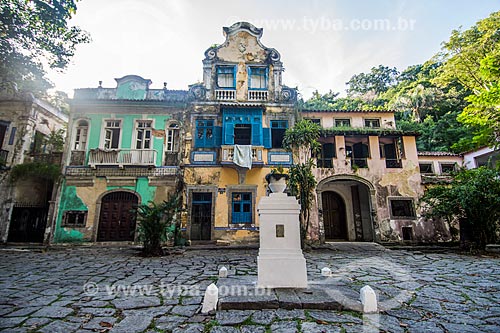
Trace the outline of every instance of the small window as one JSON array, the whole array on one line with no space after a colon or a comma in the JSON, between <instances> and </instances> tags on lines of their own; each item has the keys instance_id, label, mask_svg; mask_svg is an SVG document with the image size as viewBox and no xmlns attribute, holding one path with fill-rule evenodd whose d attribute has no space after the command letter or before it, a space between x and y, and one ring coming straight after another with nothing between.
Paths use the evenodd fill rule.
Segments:
<instances>
[{"instance_id":1,"label":"small window","mask_svg":"<svg viewBox=\"0 0 500 333\"><path fill-rule=\"evenodd\" d=\"M239 192L237 193L232 193L232 223L252 223L252 194L249 192Z\"/></svg>"},{"instance_id":2,"label":"small window","mask_svg":"<svg viewBox=\"0 0 500 333\"><path fill-rule=\"evenodd\" d=\"M365 119L364 122L364 126L366 127L375 128L379 128L380 126L380 120L378 119Z\"/></svg>"},{"instance_id":3,"label":"small window","mask_svg":"<svg viewBox=\"0 0 500 333\"><path fill-rule=\"evenodd\" d=\"M249 81L249 89L262 90L267 89L267 68L265 67L249 67L248 69Z\"/></svg>"},{"instance_id":4,"label":"small window","mask_svg":"<svg viewBox=\"0 0 500 333\"><path fill-rule=\"evenodd\" d=\"M120 132L121 130L120 125L121 127L121 122L118 120L108 120L110 121L106 121L105 131L104 144L104 148L107 149L118 149L119 147Z\"/></svg>"},{"instance_id":5,"label":"small window","mask_svg":"<svg viewBox=\"0 0 500 333\"><path fill-rule=\"evenodd\" d=\"M282 142L283 142L284 135L288 126L288 122L285 120L271 120L270 124L271 126L271 132L272 148L282 148L283 146Z\"/></svg>"},{"instance_id":6,"label":"small window","mask_svg":"<svg viewBox=\"0 0 500 333\"><path fill-rule=\"evenodd\" d=\"M432 163L419 163L420 173L423 174L433 174L432 165Z\"/></svg>"},{"instance_id":7,"label":"small window","mask_svg":"<svg viewBox=\"0 0 500 333\"><path fill-rule=\"evenodd\" d=\"M85 227L87 214L87 211L65 211L63 215L62 226L65 227Z\"/></svg>"},{"instance_id":8,"label":"small window","mask_svg":"<svg viewBox=\"0 0 500 333\"><path fill-rule=\"evenodd\" d=\"M321 126L321 119L319 118L305 118L305 120L307 120L313 123Z\"/></svg>"},{"instance_id":9,"label":"small window","mask_svg":"<svg viewBox=\"0 0 500 333\"><path fill-rule=\"evenodd\" d=\"M179 125L175 123L171 124L170 124L167 130L166 141L166 151L169 152L177 152L178 150L179 138L178 140L179 132Z\"/></svg>"},{"instance_id":10,"label":"small window","mask_svg":"<svg viewBox=\"0 0 500 333\"><path fill-rule=\"evenodd\" d=\"M409 198L407 199L390 199L391 218L396 219L416 219L416 214L413 199Z\"/></svg>"},{"instance_id":11,"label":"small window","mask_svg":"<svg viewBox=\"0 0 500 333\"><path fill-rule=\"evenodd\" d=\"M454 171L456 166L454 163L440 163L441 173L444 174L448 174Z\"/></svg>"},{"instance_id":12,"label":"small window","mask_svg":"<svg viewBox=\"0 0 500 333\"><path fill-rule=\"evenodd\" d=\"M403 241L412 241L413 239L413 228L411 227L402 227L402 233Z\"/></svg>"},{"instance_id":13,"label":"small window","mask_svg":"<svg viewBox=\"0 0 500 333\"><path fill-rule=\"evenodd\" d=\"M152 130L152 122L150 121L137 121L136 126L136 149L151 149L152 145L151 146Z\"/></svg>"},{"instance_id":14,"label":"small window","mask_svg":"<svg viewBox=\"0 0 500 333\"><path fill-rule=\"evenodd\" d=\"M80 121L77 126L75 130L75 139L73 147L73 150L85 150L87 145L88 131L88 123L85 121Z\"/></svg>"},{"instance_id":15,"label":"small window","mask_svg":"<svg viewBox=\"0 0 500 333\"><path fill-rule=\"evenodd\" d=\"M239 145L249 145L251 144L252 134L252 129L251 124L235 124L234 127L234 144Z\"/></svg>"},{"instance_id":16,"label":"small window","mask_svg":"<svg viewBox=\"0 0 500 333\"><path fill-rule=\"evenodd\" d=\"M219 88L235 88L235 66L218 66L217 69L217 84Z\"/></svg>"},{"instance_id":17,"label":"small window","mask_svg":"<svg viewBox=\"0 0 500 333\"><path fill-rule=\"evenodd\" d=\"M335 119L335 127L350 127L351 125L350 123L350 119Z\"/></svg>"},{"instance_id":18,"label":"small window","mask_svg":"<svg viewBox=\"0 0 500 333\"><path fill-rule=\"evenodd\" d=\"M214 120L196 120L196 124L195 147L212 147L214 140Z\"/></svg>"},{"instance_id":19,"label":"small window","mask_svg":"<svg viewBox=\"0 0 500 333\"><path fill-rule=\"evenodd\" d=\"M8 143L9 145L13 145L14 143L15 136L17 129L16 127L12 127L10 134L9 140Z\"/></svg>"}]
</instances>

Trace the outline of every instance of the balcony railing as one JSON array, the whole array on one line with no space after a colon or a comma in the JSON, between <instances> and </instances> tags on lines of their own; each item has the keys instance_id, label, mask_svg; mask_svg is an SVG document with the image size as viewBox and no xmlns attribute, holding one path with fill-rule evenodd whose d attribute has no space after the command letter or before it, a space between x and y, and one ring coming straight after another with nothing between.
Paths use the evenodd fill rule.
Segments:
<instances>
[{"instance_id":1,"label":"balcony railing","mask_svg":"<svg viewBox=\"0 0 500 333\"><path fill-rule=\"evenodd\" d=\"M386 168L402 168L402 161L399 159L386 159Z\"/></svg>"},{"instance_id":2,"label":"balcony railing","mask_svg":"<svg viewBox=\"0 0 500 333\"><path fill-rule=\"evenodd\" d=\"M31 154L31 155L33 162L43 163L50 164L60 165L62 161L62 152L55 152L51 153L39 153Z\"/></svg>"},{"instance_id":3,"label":"balcony railing","mask_svg":"<svg viewBox=\"0 0 500 333\"><path fill-rule=\"evenodd\" d=\"M317 158L317 167L320 168L333 168L333 162L332 158Z\"/></svg>"},{"instance_id":4,"label":"balcony railing","mask_svg":"<svg viewBox=\"0 0 500 333\"><path fill-rule=\"evenodd\" d=\"M93 149L89 151L89 159L88 164L92 167L99 165L115 165L119 166L132 165L155 165L156 157L156 150L141 150L133 149L111 150Z\"/></svg>"},{"instance_id":5,"label":"balcony railing","mask_svg":"<svg viewBox=\"0 0 500 333\"><path fill-rule=\"evenodd\" d=\"M367 158L351 158L351 167L366 168L368 167Z\"/></svg>"},{"instance_id":6,"label":"balcony railing","mask_svg":"<svg viewBox=\"0 0 500 333\"><path fill-rule=\"evenodd\" d=\"M80 166L85 165L85 151L83 150L72 150L71 153L69 165L72 166Z\"/></svg>"},{"instance_id":7,"label":"balcony railing","mask_svg":"<svg viewBox=\"0 0 500 333\"><path fill-rule=\"evenodd\" d=\"M178 152L166 152L165 155L165 166L174 166L178 165Z\"/></svg>"},{"instance_id":8,"label":"balcony railing","mask_svg":"<svg viewBox=\"0 0 500 333\"><path fill-rule=\"evenodd\" d=\"M222 146L221 149L222 150L221 157L221 162L224 163L233 162L234 154L234 146ZM261 146L255 146L253 147L252 148L252 163L263 163L263 152L264 148Z\"/></svg>"},{"instance_id":9,"label":"balcony railing","mask_svg":"<svg viewBox=\"0 0 500 333\"><path fill-rule=\"evenodd\" d=\"M268 91L262 90L249 90L248 93L248 100L251 101L266 101L268 98Z\"/></svg>"},{"instance_id":10,"label":"balcony railing","mask_svg":"<svg viewBox=\"0 0 500 333\"><path fill-rule=\"evenodd\" d=\"M236 98L236 90L221 89L217 89L216 91L215 89L215 99L217 100L230 101L234 101Z\"/></svg>"}]
</instances>

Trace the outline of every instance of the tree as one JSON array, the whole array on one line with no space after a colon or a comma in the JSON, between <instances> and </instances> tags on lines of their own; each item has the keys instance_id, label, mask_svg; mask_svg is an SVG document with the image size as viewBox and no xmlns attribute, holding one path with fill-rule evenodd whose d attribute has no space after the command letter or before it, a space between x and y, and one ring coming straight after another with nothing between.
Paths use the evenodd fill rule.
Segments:
<instances>
[{"instance_id":1,"label":"tree","mask_svg":"<svg viewBox=\"0 0 500 333\"><path fill-rule=\"evenodd\" d=\"M474 141L478 145L488 144L492 145L497 144L500 136L500 88L499 84L500 76L500 11L491 14L488 18L481 20L469 29L464 31L454 29L448 42L444 43L442 50L436 57L437 61L442 63L439 73L435 80L436 84L446 85L455 80L471 91L472 95L464 98L470 103L458 118L464 124L478 127Z\"/></svg>"},{"instance_id":2,"label":"tree","mask_svg":"<svg viewBox=\"0 0 500 333\"><path fill-rule=\"evenodd\" d=\"M0 6L0 16L1 20L0 31L0 80L15 82L19 88L31 91L40 94L52 85L45 75L44 64L52 69L60 70L65 68L74 54L77 44L86 43L90 41L89 35L78 27L68 25L68 21L77 11L76 2L79 0L3 0Z\"/></svg>"},{"instance_id":3,"label":"tree","mask_svg":"<svg viewBox=\"0 0 500 333\"><path fill-rule=\"evenodd\" d=\"M386 91L397 82L397 77L399 73L395 67L391 68L381 65L377 67L373 67L369 73L361 73L353 76L346 84L348 86L347 90L348 96L362 96L371 93L377 95Z\"/></svg>"},{"instance_id":4,"label":"tree","mask_svg":"<svg viewBox=\"0 0 500 333\"><path fill-rule=\"evenodd\" d=\"M292 151L295 150L298 154L299 163L291 165L289 172L289 188L292 195L296 196L299 201L301 206L299 218L300 218L301 244L303 248L310 224L310 210L314 201L314 191L317 183L312 170L314 166L314 161L311 157L311 153L317 152L320 148L320 143L316 140L320 137L321 127L307 120L301 120L296 123L294 127L287 129L283 141L283 146L287 149Z\"/></svg>"},{"instance_id":5,"label":"tree","mask_svg":"<svg viewBox=\"0 0 500 333\"><path fill-rule=\"evenodd\" d=\"M139 222L138 227L138 233L139 239L143 244L143 254L147 256L156 256L163 255L162 243L173 238L175 234L176 218L181 209L180 206L180 195L174 195L167 201L157 204L151 201L147 204L139 205L135 210L137 221Z\"/></svg>"},{"instance_id":6,"label":"tree","mask_svg":"<svg viewBox=\"0 0 500 333\"><path fill-rule=\"evenodd\" d=\"M474 245L480 249L484 249L487 243L495 243L498 239L498 234L500 223L500 170L495 170L484 167L469 170L463 169L457 172L449 185L438 185L427 190L421 200L427 210L427 217L443 218L449 221L456 218L460 221L461 237L462 244L466 246L463 242L469 235Z\"/></svg>"}]
</instances>

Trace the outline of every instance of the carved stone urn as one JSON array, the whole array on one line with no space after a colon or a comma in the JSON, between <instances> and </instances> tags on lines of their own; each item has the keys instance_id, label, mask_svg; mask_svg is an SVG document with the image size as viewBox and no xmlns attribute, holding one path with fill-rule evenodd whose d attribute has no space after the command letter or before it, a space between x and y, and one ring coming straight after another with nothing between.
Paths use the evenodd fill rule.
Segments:
<instances>
[{"instance_id":1,"label":"carved stone urn","mask_svg":"<svg viewBox=\"0 0 500 333\"><path fill-rule=\"evenodd\" d=\"M287 186L286 182L289 178L288 174L275 173L271 173L267 175L266 176L266 180L268 183L269 189L270 189L272 193L283 193Z\"/></svg>"}]
</instances>

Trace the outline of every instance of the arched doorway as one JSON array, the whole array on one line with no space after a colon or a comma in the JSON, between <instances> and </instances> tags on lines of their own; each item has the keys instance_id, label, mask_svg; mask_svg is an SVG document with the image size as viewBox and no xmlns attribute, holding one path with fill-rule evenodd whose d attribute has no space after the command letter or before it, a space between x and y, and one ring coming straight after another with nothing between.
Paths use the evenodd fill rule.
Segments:
<instances>
[{"instance_id":1,"label":"arched doorway","mask_svg":"<svg viewBox=\"0 0 500 333\"><path fill-rule=\"evenodd\" d=\"M131 210L138 205L138 197L134 194L130 192L120 191L109 193L102 197L97 237L97 241L134 241L135 223L135 218Z\"/></svg>"},{"instance_id":2,"label":"arched doorway","mask_svg":"<svg viewBox=\"0 0 500 333\"><path fill-rule=\"evenodd\" d=\"M323 219L325 235L325 240L340 240L338 239L347 240L347 225L345 208L345 204L343 200L338 193L331 191L326 191L322 193L322 199Z\"/></svg>"}]
</instances>

